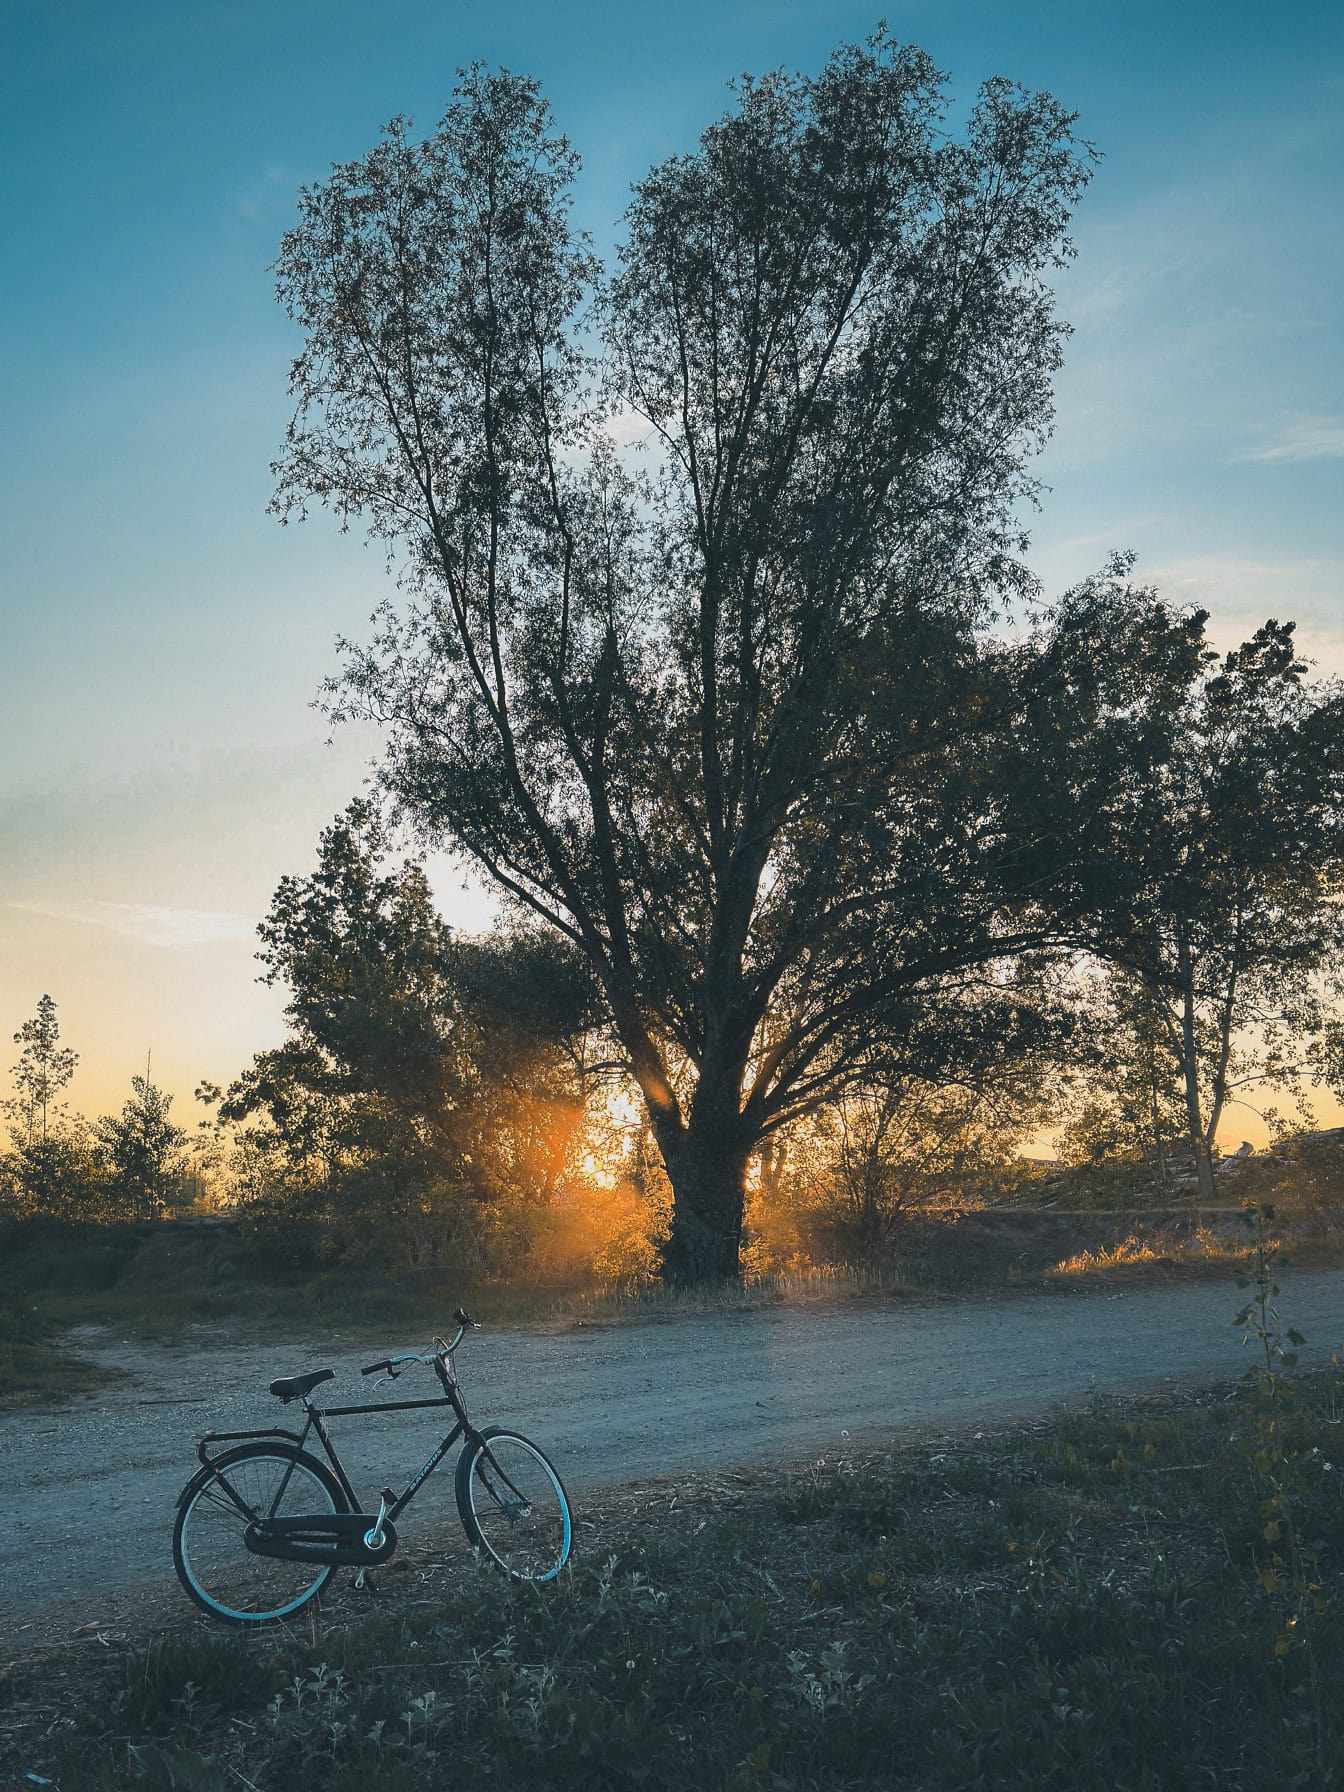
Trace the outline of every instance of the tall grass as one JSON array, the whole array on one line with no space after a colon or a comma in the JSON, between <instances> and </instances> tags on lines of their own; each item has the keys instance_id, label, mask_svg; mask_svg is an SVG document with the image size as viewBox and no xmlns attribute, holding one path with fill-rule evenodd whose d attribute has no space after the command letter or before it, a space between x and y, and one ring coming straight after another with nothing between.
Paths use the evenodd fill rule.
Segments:
<instances>
[{"instance_id":1,"label":"tall grass","mask_svg":"<svg viewBox=\"0 0 1344 1792\"><path fill-rule=\"evenodd\" d=\"M829 1303L839 1300L912 1294L927 1285L916 1266L894 1261L875 1266L819 1265L764 1274L742 1285L719 1285L700 1290L671 1289L652 1281L601 1284L556 1298L552 1310L556 1316L587 1321L672 1318L713 1312L752 1311L775 1307Z\"/></svg>"}]
</instances>

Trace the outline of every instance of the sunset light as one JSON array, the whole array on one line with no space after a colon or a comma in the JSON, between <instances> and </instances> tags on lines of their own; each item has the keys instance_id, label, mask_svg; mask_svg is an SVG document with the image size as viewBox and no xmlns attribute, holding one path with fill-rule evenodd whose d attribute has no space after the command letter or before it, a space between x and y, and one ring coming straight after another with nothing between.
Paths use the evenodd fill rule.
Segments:
<instances>
[{"instance_id":1,"label":"sunset light","mask_svg":"<svg viewBox=\"0 0 1344 1792\"><path fill-rule=\"evenodd\" d=\"M1322 6L906 4L884 20L849 1L497 4L19 1L6 41L5 557L0 596L0 1023L0 1480L0 1785L256 1792L439 1792L452 1779L547 1792L1149 1792L1344 1784L1344 651L1343 12Z\"/></svg>"}]
</instances>

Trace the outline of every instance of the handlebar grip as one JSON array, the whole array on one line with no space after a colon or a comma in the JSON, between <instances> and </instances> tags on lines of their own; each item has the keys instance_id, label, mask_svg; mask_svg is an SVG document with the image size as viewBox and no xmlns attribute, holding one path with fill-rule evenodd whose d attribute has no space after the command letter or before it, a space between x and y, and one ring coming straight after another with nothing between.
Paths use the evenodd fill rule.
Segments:
<instances>
[{"instance_id":1,"label":"handlebar grip","mask_svg":"<svg viewBox=\"0 0 1344 1792\"><path fill-rule=\"evenodd\" d=\"M361 1370L362 1376L367 1376L381 1370L389 1370L392 1366L390 1360L383 1360L369 1365Z\"/></svg>"}]
</instances>

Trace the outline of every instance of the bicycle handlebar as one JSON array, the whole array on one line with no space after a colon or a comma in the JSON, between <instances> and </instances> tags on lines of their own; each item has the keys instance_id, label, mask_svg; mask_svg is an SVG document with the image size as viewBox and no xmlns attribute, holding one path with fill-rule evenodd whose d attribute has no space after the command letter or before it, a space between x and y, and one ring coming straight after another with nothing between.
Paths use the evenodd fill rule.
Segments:
<instances>
[{"instance_id":1,"label":"bicycle handlebar","mask_svg":"<svg viewBox=\"0 0 1344 1792\"><path fill-rule=\"evenodd\" d=\"M361 1375L366 1376L382 1371L396 1375L399 1371L399 1366L410 1363L431 1363L444 1356L450 1356L457 1349L468 1330L479 1329L479 1323L473 1320L464 1309L459 1308L452 1315L458 1326L457 1334L450 1342L436 1336L434 1342L437 1348L428 1354L405 1353L375 1362L361 1369Z\"/></svg>"}]
</instances>

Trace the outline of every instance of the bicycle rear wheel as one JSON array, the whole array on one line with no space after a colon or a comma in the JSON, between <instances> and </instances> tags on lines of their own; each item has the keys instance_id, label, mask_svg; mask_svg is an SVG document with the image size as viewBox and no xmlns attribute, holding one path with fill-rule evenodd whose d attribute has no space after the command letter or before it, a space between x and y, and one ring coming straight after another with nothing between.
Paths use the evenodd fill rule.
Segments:
<instances>
[{"instance_id":1,"label":"bicycle rear wheel","mask_svg":"<svg viewBox=\"0 0 1344 1792\"><path fill-rule=\"evenodd\" d=\"M191 1482L180 1499L173 1534L173 1560L178 1577L189 1596L210 1615L236 1625L264 1624L292 1616L325 1587L335 1570L331 1565L256 1555L246 1548L243 1535L250 1521L273 1516L327 1516L347 1510L347 1501L333 1475L317 1459L282 1445L259 1443L241 1446L215 1459L216 1474ZM284 1490L277 1507L273 1504L283 1483Z\"/></svg>"},{"instance_id":2,"label":"bicycle rear wheel","mask_svg":"<svg viewBox=\"0 0 1344 1792\"><path fill-rule=\"evenodd\" d=\"M572 1519L568 1499L556 1471L538 1447L519 1434L500 1427L488 1427L479 1434L484 1443L467 1446L457 1464L456 1493L460 1515L469 1540L497 1566L516 1579L539 1581L554 1579L569 1558L572 1544Z\"/></svg>"}]
</instances>

